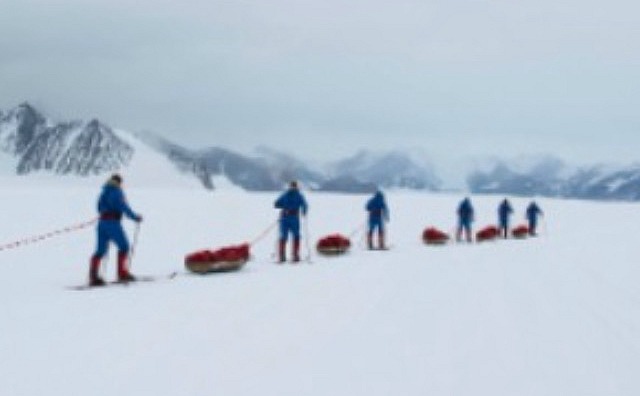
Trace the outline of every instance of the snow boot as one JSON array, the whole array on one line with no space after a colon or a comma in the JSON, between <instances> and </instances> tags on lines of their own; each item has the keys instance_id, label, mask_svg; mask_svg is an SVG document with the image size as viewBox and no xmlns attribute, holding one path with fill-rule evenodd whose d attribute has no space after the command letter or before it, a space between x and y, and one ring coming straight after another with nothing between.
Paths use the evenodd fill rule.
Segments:
<instances>
[{"instance_id":1,"label":"snow boot","mask_svg":"<svg viewBox=\"0 0 640 396\"><path fill-rule=\"evenodd\" d=\"M465 228L464 229L460 229L458 230L456 238L457 242L461 242L463 233L464 233L465 239L465 240L467 243L471 243L472 242L472 238L471 231Z\"/></svg>"},{"instance_id":2,"label":"snow boot","mask_svg":"<svg viewBox=\"0 0 640 396\"><path fill-rule=\"evenodd\" d=\"M90 265L89 282L89 286L105 286L105 281L100 277L99 272L100 267L101 263L101 258L96 256L91 257Z\"/></svg>"},{"instance_id":3,"label":"snow boot","mask_svg":"<svg viewBox=\"0 0 640 396\"><path fill-rule=\"evenodd\" d=\"M280 263L284 263L286 260L286 240L280 240L279 243L279 257L278 262Z\"/></svg>"},{"instance_id":4,"label":"snow boot","mask_svg":"<svg viewBox=\"0 0 640 396\"><path fill-rule=\"evenodd\" d=\"M118 267L117 271L118 277L118 282L131 282L137 280L129 271L127 267L128 265L128 252L118 252L118 259L117 263Z\"/></svg>"},{"instance_id":5,"label":"snow boot","mask_svg":"<svg viewBox=\"0 0 640 396\"><path fill-rule=\"evenodd\" d=\"M381 251L382 250L386 249L385 242L385 237L384 232L379 232L378 235L378 247Z\"/></svg>"},{"instance_id":6,"label":"snow boot","mask_svg":"<svg viewBox=\"0 0 640 396\"><path fill-rule=\"evenodd\" d=\"M299 238L295 238L293 244L293 249L292 253L293 257L292 261L295 262L299 262L300 260L299 254L300 244L300 240Z\"/></svg>"}]
</instances>

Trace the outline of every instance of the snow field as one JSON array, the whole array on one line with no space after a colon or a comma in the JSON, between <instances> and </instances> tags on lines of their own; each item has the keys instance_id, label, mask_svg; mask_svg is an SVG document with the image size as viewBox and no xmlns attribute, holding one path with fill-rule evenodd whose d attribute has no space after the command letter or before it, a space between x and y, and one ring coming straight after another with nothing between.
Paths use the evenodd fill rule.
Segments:
<instances>
[{"instance_id":1,"label":"snow field","mask_svg":"<svg viewBox=\"0 0 640 396\"><path fill-rule=\"evenodd\" d=\"M455 225L455 209L462 196L396 192L386 195L392 213L388 239L394 249L384 252L366 252L360 234L347 256L327 258L313 254L313 264L272 265L276 236L274 231L252 249L253 258L241 272L207 276L184 274L183 255L202 248L214 248L251 240L275 221L277 214L272 205L277 194L250 194L232 191L126 188L131 206L144 216L133 261L134 274L182 273L175 280L81 292L65 290L66 286L84 283L95 241L93 227L17 249L0 252L2 309L0 395L124 394L147 395L566 395L636 395L640 390L640 299L635 226L640 219L638 204L539 200L546 215L540 238L430 247L419 241L423 228L432 224L450 233ZM100 186L64 188L16 183L2 189L0 243L91 219ZM335 232L347 234L364 222L364 196L306 194L310 205L308 224L313 246L319 237ZM476 227L495 222L500 197L472 197L477 213ZM521 222L527 199L513 199L515 224ZM115 253L112 249L106 277L115 277ZM129 220L124 224L132 240L134 225Z\"/></svg>"}]
</instances>

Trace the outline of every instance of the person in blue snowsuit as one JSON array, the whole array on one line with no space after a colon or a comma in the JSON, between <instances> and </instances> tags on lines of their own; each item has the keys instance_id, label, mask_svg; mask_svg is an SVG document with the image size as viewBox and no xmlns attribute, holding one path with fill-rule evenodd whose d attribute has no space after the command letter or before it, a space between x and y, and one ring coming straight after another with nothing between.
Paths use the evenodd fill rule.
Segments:
<instances>
[{"instance_id":1,"label":"person in blue snowsuit","mask_svg":"<svg viewBox=\"0 0 640 396\"><path fill-rule=\"evenodd\" d=\"M474 209L469 198L465 197L461 202L458 207L457 211L458 219L458 224L456 236L457 241L461 240L463 229L466 235L466 241L471 243L472 239L472 223L474 220Z\"/></svg>"},{"instance_id":2,"label":"person in blue snowsuit","mask_svg":"<svg viewBox=\"0 0 640 396\"><path fill-rule=\"evenodd\" d=\"M280 228L279 251L279 262L286 262L286 245L289 234L293 236L292 259L293 262L300 262L299 252L300 248L300 222L299 218L300 214L306 216L308 208L305 198L299 190L296 180L289 183L289 188L275 201L274 206L280 210L280 216L279 220Z\"/></svg>"},{"instance_id":3,"label":"person in blue snowsuit","mask_svg":"<svg viewBox=\"0 0 640 396\"><path fill-rule=\"evenodd\" d=\"M118 249L117 264L117 271L118 281L126 282L135 280L135 278L129 271L128 266L128 258L130 247L125 233L121 224L121 220L124 215L137 222L142 222L142 216L136 213L129 207L122 189L122 177L117 174L113 174L104 186L98 199L97 208L99 215L99 220L97 226L97 246L95 252L91 258L90 265L89 282L91 286L101 286L105 284L104 280L99 276L99 270L102 259L107 252L110 240L115 243Z\"/></svg>"},{"instance_id":4,"label":"person in blue snowsuit","mask_svg":"<svg viewBox=\"0 0 640 396\"><path fill-rule=\"evenodd\" d=\"M498 208L498 220L499 228L501 233L505 239L508 237L509 223L510 216L512 215L513 211L512 207L508 200L505 198L500 204Z\"/></svg>"},{"instance_id":5,"label":"person in blue snowsuit","mask_svg":"<svg viewBox=\"0 0 640 396\"><path fill-rule=\"evenodd\" d=\"M389 211L383 194L379 189L368 201L366 205L366 209L369 213L368 218L368 222L367 245L369 250L373 249L373 234L377 229L378 241L378 249L385 249L385 234L384 223L389 221Z\"/></svg>"},{"instance_id":6,"label":"person in blue snowsuit","mask_svg":"<svg viewBox=\"0 0 640 396\"><path fill-rule=\"evenodd\" d=\"M536 231L538 219L538 216L542 216L543 212L535 202L536 201L532 201L528 206L526 210L526 217L528 221L528 227L529 235L533 236L537 235Z\"/></svg>"}]
</instances>

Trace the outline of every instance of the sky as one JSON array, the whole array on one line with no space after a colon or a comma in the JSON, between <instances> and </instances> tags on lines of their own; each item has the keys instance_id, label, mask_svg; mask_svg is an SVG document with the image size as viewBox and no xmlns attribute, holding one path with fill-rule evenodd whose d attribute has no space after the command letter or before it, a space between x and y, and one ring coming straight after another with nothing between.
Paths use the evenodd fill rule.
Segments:
<instances>
[{"instance_id":1,"label":"sky","mask_svg":"<svg viewBox=\"0 0 640 396\"><path fill-rule=\"evenodd\" d=\"M113 126L132 131L152 131L190 147L221 146L246 151L262 144L313 159L335 159L362 149L419 149L436 159L486 155L511 156L546 153L571 161L637 161L640 135L640 2L629 0L541 0L505 1L459 0L298 0L176 1L0 0L0 109L8 110L26 99L57 120L97 117Z\"/></svg>"}]
</instances>

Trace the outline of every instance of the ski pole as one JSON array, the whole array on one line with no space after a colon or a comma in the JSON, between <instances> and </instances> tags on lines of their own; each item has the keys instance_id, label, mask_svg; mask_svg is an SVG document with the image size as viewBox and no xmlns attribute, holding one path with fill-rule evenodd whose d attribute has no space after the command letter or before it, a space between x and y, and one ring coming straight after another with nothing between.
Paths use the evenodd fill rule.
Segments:
<instances>
[{"instance_id":1,"label":"ski pole","mask_svg":"<svg viewBox=\"0 0 640 396\"><path fill-rule=\"evenodd\" d=\"M366 223L366 221L364 221L355 228L351 232L349 235L349 238L355 238L358 234L364 230Z\"/></svg>"},{"instance_id":2,"label":"ski pole","mask_svg":"<svg viewBox=\"0 0 640 396\"><path fill-rule=\"evenodd\" d=\"M131 247L130 252L128 263L128 269L131 270L134 255L136 247L138 242L138 238L140 229L140 222L137 222L136 225L134 232L133 242Z\"/></svg>"},{"instance_id":3,"label":"ski pole","mask_svg":"<svg viewBox=\"0 0 640 396\"><path fill-rule=\"evenodd\" d=\"M105 255L101 260L99 271L104 275L102 276L106 277L108 273L109 257L109 250L107 245L107 249Z\"/></svg>"},{"instance_id":4,"label":"ski pole","mask_svg":"<svg viewBox=\"0 0 640 396\"><path fill-rule=\"evenodd\" d=\"M308 222L306 218L306 216L303 216L304 229L305 235L305 246L307 251L307 255L306 260L307 262L311 263L311 252L309 240L310 239L309 232Z\"/></svg>"},{"instance_id":5,"label":"ski pole","mask_svg":"<svg viewBox=\"0 0 640 396\"><path fill-rule=\"evenodd\" d=\"M364 233L361 238L358 237L359 235L364 229L366 225L366 220L360 224L355 228L348 234L348 239L355 239L358 241L359 247L362 247L364 242Z\"/></svg>"},{"instance_id":6,"label":"ski pole","mask_svg":"<svg viewBox=\"0 0 640 396\"><path fill-rule=\"evenodd\" d=\"M384 248L389 249L390 249L392 245L390 236L389 227L387 226L383 228L384 237L386 240L384 243ZM381 247L383 247L382 244Z\"/></svg>"},{"instance_id":7,"label":"ski pole","mask_svg":"<svg viewBox=\"0 0 640 396\"><path fill-rule=\"evenodd\" d=\"M271 255L271 259L274 261L279 261L279 247L280 237L278 236L274 241L273 249Z\"/></svg>"}]
</instances>

